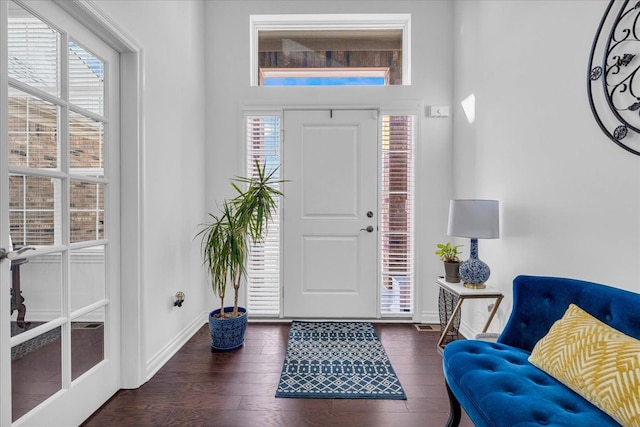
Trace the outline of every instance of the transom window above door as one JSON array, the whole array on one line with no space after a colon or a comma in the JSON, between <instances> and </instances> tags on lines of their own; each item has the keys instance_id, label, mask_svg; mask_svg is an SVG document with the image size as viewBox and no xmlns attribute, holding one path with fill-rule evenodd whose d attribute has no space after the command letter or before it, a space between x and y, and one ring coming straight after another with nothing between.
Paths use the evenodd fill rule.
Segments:
<instances>
[{"instance_id":1,"label":"transom window above door","mask_svg":"<svg viewBox=\"0 0 640 427\"><path fill-rule=\"evenodd\" d=\"M410 85L410 55L410 14L369 15L251 15L251 86L313 86Z\"/></svg>"}]
</instances>

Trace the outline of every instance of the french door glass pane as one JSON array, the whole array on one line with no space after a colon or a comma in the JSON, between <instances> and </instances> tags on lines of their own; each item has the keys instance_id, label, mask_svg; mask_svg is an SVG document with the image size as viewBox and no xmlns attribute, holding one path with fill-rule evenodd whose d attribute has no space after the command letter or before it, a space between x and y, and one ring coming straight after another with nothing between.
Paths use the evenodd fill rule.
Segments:
<instances>
[{"instance_id":1,"label":"french door glass pane","mask_svg":"<svg viewBox=\"0 0 640 427\"><path fill-rule=\"evenodd\" d=\"M53 253L32 258L20 266L20 281L12 281L12 289L17 289L19 285L26 309L25 322L46 322L62 316L62 284L63 280L62 255L58 253ZM13 313L12 320L17 316Z\"/></svg>"},{"instance_id":2,"label":"french door glass pane","mask_svg":"<svg viewBox=\"0 0 640 427\"><path fill-rule=\"evenodd\" d=\"M89 313L85 316L75 320L71 324L71 362L72 380L76 379L104 359L104 308Z\"/></svg>"},{"instance_id":3,"label":"french door glass pane","mask_svg":"<svg viewBox=\"0 0 640 427\"><path fill-rule=\"evenodd\" d=\"M105 259L105 249L103 245L95 247L79 249L70 251L70 271L69 275L71 290L71 312L100 301L105 298L105 284L106 280Z\"/></svg>"},{"instance_id":4,"label":"french door glass pane","mask_svg":"<svg viewBox=\"0 0 640 427\"><path fill-rule=\"evenodd\" d=\"M11 315L10 320L12 336L31 329L51 320L59 318L62 313L62 257L58 252L34 257L29 259L21 258L13 259L10 264L11 274Z\"/></svg>"},{"instance_id":5,"label":"french door glass pane","mask_svg":"<svg viewBox=\"0 0 640 427\"><path fill-rule=\"evenodd\" d=\"M12 421L16 420L60 390L62 385L61 340L61 327L58 327L12 348L11 377L12 393Z\"/></svg>"},{"instance_id":6,"label":"french door glass pane","mask_svg":"<svg viewBox=\"0 0 640 427\"><path fill-rule=\"evenodd\" d=\"M104 157L104 124L74 112L70 112L69 133L70 155L69 160L71 169L74 174L78 174L97 177L103 177Z\"/></svg>"},{"instance_id":7,"label":"french door glass pane","mask_svg":"<svg viewBox=\"0 0 640 427\"><path fill-rule=\"evenodd\" d=\"M10 234L14 246L51 246L57 244L61 230L60 212L61 198L60 193L61 179L23 175L10 175L9 179L10 195Z\"/></svg>"},{"instance_id":8,"label":"french door glass pane","mask_svg":"<svg viewBox=\"0 0 640 427\"><path fill-rule=\"evenodd\" d=\"M36 168L58 169L59 165L59 155L60 151L58 133L59 107L36 97L13 88L9 88L8 109L9 159L9 165Z\"/></svg>"},{"instance_id":9,"label":"french door glass pane","mask_svg":"<svg viewBox=\"0 0 640 427\"><path fill-rule=\"evenodd\" d=\"M69 66L69 101L74 104L85 109L100 115L104 114L104 63L91 53L86 50L74 40L70 40L68 44Z\"/></svg>"},{"instance_id":10,"label":"french door glass pane","mask_svg":"<svg viewBox=\"0 0 640 427\"><path fill-rule=\"evenodd\" d=\"M104 209L104 185L100 184L83 182L75 180L70 180L70 204L69 208L70 218L70 241L73 243L85 241L98 240L104 237L103 215Z\"/></svg>"},{"instance_id":11,"label":"french door glass pane","mask_svg":"<svg viewBox=\"0 0 640 427\"><path fill-rule=\"evenodd\" d=\"M59 95L59 73L58 50L60 37L58 32L42 21L12 2L9 2L8 25L8 76L53 95Z\"/></svg>"}]
</instances>

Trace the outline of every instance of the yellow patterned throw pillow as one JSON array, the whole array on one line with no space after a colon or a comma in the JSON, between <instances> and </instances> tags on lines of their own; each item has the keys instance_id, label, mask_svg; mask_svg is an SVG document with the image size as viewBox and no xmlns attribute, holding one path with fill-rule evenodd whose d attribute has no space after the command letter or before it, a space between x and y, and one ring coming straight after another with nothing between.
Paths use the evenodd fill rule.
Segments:
<instances>
[{"instance_id":1,"label":"yellow patterned throw pillow","mask_svg":"<svg viewBox=\"0 0 640 427\"><path fill-rule=\"evenodd\" d=\"M554 323L547 334L535 346L529 358L531 363L555 378L602 410L624 426L640 426L640 341L624 334L598 320L575 305L571 304L561 319Z\"/></svg>"}]
</instances>

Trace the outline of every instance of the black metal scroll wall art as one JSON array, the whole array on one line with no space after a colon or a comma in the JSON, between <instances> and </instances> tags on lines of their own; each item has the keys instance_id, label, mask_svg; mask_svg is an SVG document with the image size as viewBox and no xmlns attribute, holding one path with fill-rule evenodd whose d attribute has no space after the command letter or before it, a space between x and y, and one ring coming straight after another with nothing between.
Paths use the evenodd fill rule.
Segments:
<instances>
[{"instance_id":1,"label":"black metal scroll wall art","mask_svg":"<svg viewBox=\"0 0 640 427\"><path fill-rule=\"evenodd\" d=\"M604 133L614 142L629 152L640 156L640 0L611 0L599 25L594 39L589 58L588 81L587 85L589 102L596 121Z\"/></svg>"}]
</instances>

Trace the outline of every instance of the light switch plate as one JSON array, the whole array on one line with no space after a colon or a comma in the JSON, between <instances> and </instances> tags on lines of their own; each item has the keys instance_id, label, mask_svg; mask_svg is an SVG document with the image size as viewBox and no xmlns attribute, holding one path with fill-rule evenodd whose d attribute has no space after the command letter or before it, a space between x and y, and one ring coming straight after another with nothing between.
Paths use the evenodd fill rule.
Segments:
<instances>
[{"instance_id":1,"label":"light switch plate","mask_svg":"<svg viewBox=\"0 0 640 427\"><path fill-rule=\"evenodd\" d=\"M436 118L441 118L448 117L449 115L449 106L427 106L426 109L426 113L427 117Z\"/></svg>"}]
</instances>

